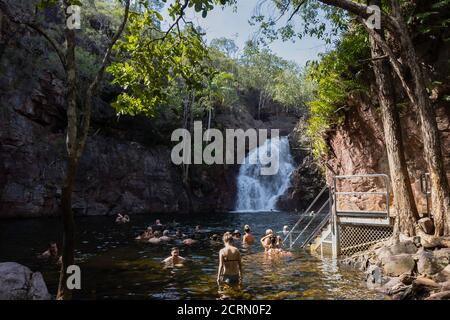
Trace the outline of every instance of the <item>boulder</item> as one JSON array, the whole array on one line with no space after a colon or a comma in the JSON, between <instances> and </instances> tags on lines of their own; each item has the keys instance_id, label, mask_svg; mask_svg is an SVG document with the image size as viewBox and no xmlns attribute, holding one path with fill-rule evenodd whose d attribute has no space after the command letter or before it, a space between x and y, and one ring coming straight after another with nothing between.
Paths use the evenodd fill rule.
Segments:
<instances>
[{"instance_id":1,"label":"boulder","mask_svg":"<svg viewBox=\"0 0 450 320\"><path fill-rule=\"evenodd\" d=\"M404 254L415 254L418 250L418 249L414 242L410 240L402 242L399 242L391 246L389 249L393 255Z\"/></svg>"},{"instance_id":2,"label":"boulder","mask_svg":"<svg viewBox=\"0 0 450 320\"><path fill-rule=\"evenodd\" d=\"M430 235L434 233L434 224L432 220L428 217L426 217L418 220L418 224L420 227L425 233Z\"/></svg>"},{"instance_id":3,"label":"boulder","mask_svg":"<svg viewBox=\"0 0 450 320\"><path fill-rule=\"evenodd\" d=\"M33 272L27 267L14 262L6 262L4 263L0 263L0 300L49 300L51 297L48 291L42 276L39 272Z\"/></svg>"},{"instance_id":4,"label":"boulder","mask_svg":"<svg viewBox=\"0 0 450 320\"><path fill-rule=\"evenodd\" d=\"M387 275L397 277L403 274L411 274L415 267L415 260L408 254L402 254L398 255L394 255L387 260L383 261L384 265L384 270Z\"/></svg>"},{"instance_id":5,"label":"boulder","mask_svg":"<svg viewBox=\"0 0 450 320\"><path fill-rule=\"evenodd\" d=\"M383 282L382 272L381 268L375 265L370 265L367 269L366 274L367 276L366 281L369 286L375 284L381 285Z\"/></svg>"},{"instance_id":6,"label":"boulder","mask_svg":"<svg viewBox=\"0 0 450 320\"><path fill-rule=\"evenodd\" d=\"M436 261L440 266L445 267L450 264L450 248L441 248L443 249L435 250L433 253L433 255Z\"/></svg>"},{"instance_id":7,"label":"boulder","mask_svg":"<svg viewBox=\"0 0 450 320\"><path fill-rule=\"evenodd\" d=\"M434 256L432 252L428 252L422 249L418 255L417 269L420 274L427 275L431 275L435 274L439 272L443 269L439 264L437 260Z\"/></svg>"}]
</instances>

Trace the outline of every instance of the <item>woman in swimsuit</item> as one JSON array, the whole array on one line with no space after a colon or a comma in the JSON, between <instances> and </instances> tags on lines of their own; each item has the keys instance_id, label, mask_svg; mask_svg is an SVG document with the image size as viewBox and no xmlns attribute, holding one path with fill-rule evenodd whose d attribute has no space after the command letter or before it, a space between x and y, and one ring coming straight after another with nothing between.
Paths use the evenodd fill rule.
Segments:
<instances>
[{"instance_id":1,"label":"woman in swimsuit","mask_svg":"<svg viewBox=\"0 0 450 320\"><path fill-rule=\"evenodd\" d=\"M240 253L238 249L233 245L233 237L230 232L226 232L223 237L223 240L225 247L219 251L219 266L217 280L218 284L223 283L230 285L234 285L242 283L242 265Z\"/></svg>"}]
</instances>

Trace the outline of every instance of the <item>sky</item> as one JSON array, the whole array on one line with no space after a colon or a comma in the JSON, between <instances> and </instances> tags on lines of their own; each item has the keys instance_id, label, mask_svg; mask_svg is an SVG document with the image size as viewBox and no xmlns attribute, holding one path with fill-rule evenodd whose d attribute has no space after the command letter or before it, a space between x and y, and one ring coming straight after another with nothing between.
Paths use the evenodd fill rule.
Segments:
<instances>
[{"instance_id":1,"label":"sky","mask_svg":"<svg viewBox=\"0 0 450 320\"><path fill-rule=\"evenodd\" d=\"M252 39L257 30L257 26L251 26L248 22L254 13L258 0L240 0L236 12L229 6L224 8L216 7L208 13L207 18L202 18L200 14L191 9L186 12L186 19L192 21L197 25L201 26L205 33L208 42L215 38L226 37L234 40L241 50L242 50L246 41ZM279 40L272 43L268 46L274 53L285 59L297 62L300 66L304 66L308 60L315 60L318 54L332 48L331 45L326 45L324 41L309 37L305 37L294 42L288 41L284 42Z\"/></svg>"}]
</instances>

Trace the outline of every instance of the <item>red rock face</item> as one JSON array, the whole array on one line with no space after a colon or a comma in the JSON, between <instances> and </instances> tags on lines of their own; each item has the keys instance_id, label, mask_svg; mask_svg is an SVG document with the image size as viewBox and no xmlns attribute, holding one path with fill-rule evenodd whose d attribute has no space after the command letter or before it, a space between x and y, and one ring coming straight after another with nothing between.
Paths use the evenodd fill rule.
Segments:
<instances>
[{"instance_id":1,"label":"red rock face","mask_svg":"<svg viewBox=\"0 0 450 320\"><path fill-rule=\"evenodd\" d=\"M334 131L329 132L328 139L330 150L330 156L327 160L334 173L327 169L327 181L331 182L333 174L342 175L350 175L362 173L382 173L389 174L381 121L377 111L368 98L360 95L352 95L348 101L349 110L346 114L345 123ZM412 108L408 108L408 112L402 114L401 121L406 157L413 190L420 214L426 211L426 199L421 191L420 182L421 174L428 171L423 152L423 146L420 129L420 123ZM437 124L441 134L442 149L449 178L450 174L450 104L440 102L436 107ZM380 196L360 197L343 196L339 201L350 209L358 209L374 210L385 208L385 202ZM337 187L342 191L361 191L380 190L384 184L379 180L358 179L353 181L347 181Z\"/></svg>"}]
</instances>

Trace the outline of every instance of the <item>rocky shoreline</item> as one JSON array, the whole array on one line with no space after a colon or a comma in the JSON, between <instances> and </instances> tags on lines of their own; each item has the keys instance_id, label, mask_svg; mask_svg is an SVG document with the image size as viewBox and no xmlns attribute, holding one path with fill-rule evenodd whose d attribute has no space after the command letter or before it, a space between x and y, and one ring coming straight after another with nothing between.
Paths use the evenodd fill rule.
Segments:
<instances>
[{"instance_id":1,"label":"rocky shoreline","mask_svg":"<svg viewBox=\"0 0 450 320\"><path fill-rule=\"evenodd\" d=\"M376 244L366 251L341 260L340 264L354 267L365 272L367 285L369 289L378 291L391 297L396 300L443 300L450 299L450 238L438 238L424 234L414 237L407 237L399 236Z\"/></svg>"}]
</instances>

